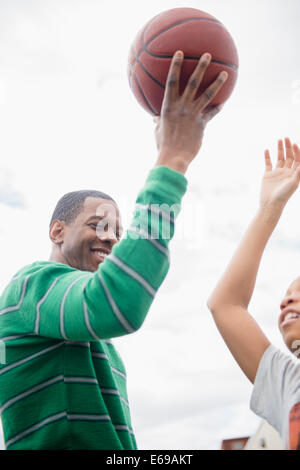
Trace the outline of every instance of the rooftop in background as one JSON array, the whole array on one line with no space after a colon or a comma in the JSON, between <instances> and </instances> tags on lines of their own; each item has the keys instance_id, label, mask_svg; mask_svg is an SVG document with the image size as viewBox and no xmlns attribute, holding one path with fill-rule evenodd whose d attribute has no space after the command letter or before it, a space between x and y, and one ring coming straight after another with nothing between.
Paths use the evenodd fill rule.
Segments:
<instances>
[{"instance_id":1,"label":"rooftop in background","mask_svg":"<svg viewBox=\"0 0 300 470\"><path fill-rule=\"evenodd\" d=\"M242 438L227 439L222 441L221 451L222 450L243 450L245 447L249 439L249 437L240 437Z\"/></svg>"},{"instance_id":2,"label":"rooftop in background","mask_svg":"<svg viewBox=\"0 0 300 470\"><path fill-rule=\"evenodd\" d=\"M283 444L278 432L270 425L266 421L262 420L259 427L252 437L243 437L228 439L222 441L221 450L283 450Z\"/></svg>"}]
</instances>

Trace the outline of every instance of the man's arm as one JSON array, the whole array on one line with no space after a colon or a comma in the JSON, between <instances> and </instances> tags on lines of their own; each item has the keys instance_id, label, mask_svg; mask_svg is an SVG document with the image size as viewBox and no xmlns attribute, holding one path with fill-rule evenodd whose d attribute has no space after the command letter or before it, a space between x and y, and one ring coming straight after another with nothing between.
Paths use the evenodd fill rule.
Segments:
<instances>
[{"instance_id":1,"label":"man's arm","mask_svg":"<svg viewBox=\"0 0 300 470\"><path fill-rule=\"evenodd\" d=\"M32 272L27 272L18 280L12 281L11 289L17 289L16 304L20 303L20 311L25 324L25 332L47 337L77 341L90 341L120 336L134 332L141 326L158 289L166 275L169 267L169 252L168 245L173 236L176 215L179 211L181 198L186 190L186 179L180 174L165 167L159 167L151 170L144 187L138 196L133 220L123 239L113 247L112 253L99 266L95 273L80 271L63 264L50 262L44 263L40 266L33 266ZM173 208L174 213L168 214L168 207ZM7 312L8 317L16 314L13 312Z\"/></svg>"},{"instance_id":2,"label":"man's arm","mask_svg":"<svg viewBox=\"0 0 300 470\"><path fill-rule=\"evenodd\" d=\"M210 108L209 104L220 90L227 78L227 72L222 72L218 77L198 99L194 99L211 58L209 54L202 56L190 79L182 96L179 95L179 83L183 54L180 52L174 55L169 72L161 115L156 130L156 137L159 154L156 167L151 170L145 186L138 196L134 218L125 238L115 245L112 252L100 266L95 274L80 272L69 267L51 263L37 272L30 274L17 284L16 304L20 306L26 333L34 333L42 336L79 341L90 341L102 338L110 338L134 332L141 326L157 291L167 273L169 266L169 258L168 245L174 233L174 224L187 183L183 175L201 147L204 129L208 121L218 112L220 108ZM4 310L3 315L14 315L13 310ZM173 212L170 218L169 209Z\"/></svg>"},{"instance_id":3,"label":"man's arm","mask_svg":"<svg viewBox=\"0 0 300 470\"><path fill-rule=\"evenodd\" d=\"M259 209L235 253L227 269L209 299L208 304L218 328L232 354L250 381L254 382L258 366L262 356L270 343L260 328L247 310L252 296L261 259L267 243L279 220L286 203L298 187L300 179L300 152L297 146L293 147L287 138L285 142L286 152L286 159L284 155L283 141L279 141L277 166L273 171L269 151L265 152L266 171L262 183L260 203Z\"/></svg>"}]
</instances>

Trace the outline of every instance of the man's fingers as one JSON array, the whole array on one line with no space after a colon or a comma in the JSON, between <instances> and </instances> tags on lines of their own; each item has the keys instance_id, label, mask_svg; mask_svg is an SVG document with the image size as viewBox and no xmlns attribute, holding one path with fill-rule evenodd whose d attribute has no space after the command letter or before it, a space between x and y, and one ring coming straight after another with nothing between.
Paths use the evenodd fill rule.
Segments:
<instances>
[{"instance_id":1,"label":"man's fingers","mask_svg":"<svg viewBox=\"0 0 300 470\"><path fill-rule=\"evenodd\" d=\"M283 168L285 164L285 160L284 149L283 141L280 139L278 142L278 155L277 164L277 168Z\"/></svg>"},{"instance_id":2,"label":"man's fingers","mask_svg":"<svg viewBox=\"0 0 300 470\"><path fill-rule=\"evenodd\" d=\"M179 85L181 69L184 55L182 51L176 51L173 57L170 67L167 79L165 91L164 98L162 106L162 112L170 108L171 103L175 101L179 94Z\"/></svg>"},{"instance_id":3,"label":"man's fingers","mask_svg":"<svg viewBox=\"0 0 300 470\"><path fill-rule=\"evenodd\" d=\"M228 73L224 71L222 72L221 72L217 78L203 93L196 101L198 110L200 111L206 108L209 104L212 101L223 86L226 81L228 77Z\"/></svg>"},{"instance_id":4,"label":"man's fingers","mask_svg":"<svg viewBox=\"0 0 300 470\"><path fill-rule=\"evenodd\" d=\"M206 124L208 122L219 113L223 107L222 105L218 105L220 106L215 106L207 107L207 108L203 114L203 118L205 121Z\"/></svg>"},{"instance_id":5,"label":"man's fingers","mask_svg":"<svg viewBox=\"0 0 300 470\"><path fill-rule=\"evenodd\" d=\"M265 165L266 171L272 171L272 164L269 150L265 150L264 154L265 158Z\"/></svg>"},{"instance_id":6,"label":"man's fingers","mask_svg":"<svg viewBox=\"0 0 300 470\"><path fill-rule=\"evenodd\" d=\"M184 92L182 96L182 100L185 101L192 102L197 92L202 80L205 73L211 61L211 55L208 53L204 53L201 57L199 61L185 88Z\"/></svg>"},{"instance_id":7,"label":"man's fingers","mask_svg":"<svg viewBox=\"0 0 300 470\"><path fill-rule=\"evenodd\" d=\"M294 160L294 155L293 148L291 142L289 138L285 138L285 142L286 156L285 166L286 168L290 168L293 166Z\"/></svg>"}]
</instances>

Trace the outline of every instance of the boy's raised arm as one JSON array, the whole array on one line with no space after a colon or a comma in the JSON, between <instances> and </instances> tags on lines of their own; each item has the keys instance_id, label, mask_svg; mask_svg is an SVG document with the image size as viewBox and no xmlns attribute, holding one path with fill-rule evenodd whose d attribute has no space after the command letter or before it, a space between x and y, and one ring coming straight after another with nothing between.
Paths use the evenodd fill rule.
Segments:
<instances>
[{"instance_id":1,"label":"boy's raised arm","mask_svg":"<svg viewBox=\"0 0 300 470\"><path fill-rule=\"evenodd\" d=\"M212 313L216 324L223 338L234 357L250 381L254 382L258 366L262 356L270 343L260 328L247 310L252 296L261 259L267 243L279 220L286 203L298 187L300 179L300 151L297 145L292 146L290 139L285 139L285 153L283 143L280 139L278 146L278 156L276 168L272 167L269 151L265 151L265 158L266 170L262 182L259 208L247 231L232 258L224 274L208 300L208 306Z\"/></svg>"}]
</instances>

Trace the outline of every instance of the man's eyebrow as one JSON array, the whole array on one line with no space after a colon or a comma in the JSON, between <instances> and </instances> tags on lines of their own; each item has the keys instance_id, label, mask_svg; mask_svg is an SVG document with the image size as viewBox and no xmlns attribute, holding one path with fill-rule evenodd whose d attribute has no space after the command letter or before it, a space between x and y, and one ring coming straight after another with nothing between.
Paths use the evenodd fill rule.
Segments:
<instances>
[{"instance_id":1,"label":"man's eyebrow","mask_svg":"<svg viewBox=\"0 0 300 470\"><path fill-rule=\"evenodd\" d=\"M87 222L94 220L100 220L104 218L103 216L97 215L92 215L94 216L90 216L86 221ZM123 232L123 226L119 225L118 224L118 228L119 232Z\"/></svg>"},{"instance_id":2,"label":"man's eyebrow","mask_svg":"<svg viewBox=\"0 0 300 470\"><path fill-rule=\"evenodd\" d=\"M94 215L90 217L85 221L88 222L94 219L98 219L100 220L104 217L99 215L98 215Z\"/></svg>"}]
</instances>

